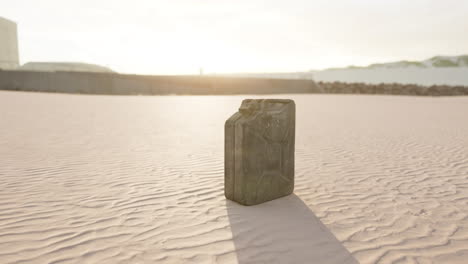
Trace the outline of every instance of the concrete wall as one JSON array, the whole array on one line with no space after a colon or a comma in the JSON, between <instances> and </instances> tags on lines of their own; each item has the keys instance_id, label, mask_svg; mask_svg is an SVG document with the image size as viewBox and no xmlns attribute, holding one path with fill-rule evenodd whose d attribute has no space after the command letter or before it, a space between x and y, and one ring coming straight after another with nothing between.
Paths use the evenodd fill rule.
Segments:
<instances>
[{"instance_id":1,"label":"concrete wall","mask_svg":"<svg viewBox=\"0 0 468 264\"><path fill-rule=\"evenodd\" d=\"M14 69L18 67L19 65L18 39L17 36L17 25L13 22L4 18L0 17L0 69Z\"/></svg>"},{"instance_id":2,"label":"concrete wall","mask_svg":"<svg viewBox=\"0 0 468 264\"><path fill-rule=\"evenodd\" d=\"M37 91L46 92L78 93L89 94L142 95L162 95L177 94L198 95L221 94L268 94L291 93L314 93L321 92L321 88L310 80L294 80L243 78L187 76L158 76L126 75L107 73L59 72L13 71L0 71L0 89L5 90Z\"/></svg>"}]
</instances>

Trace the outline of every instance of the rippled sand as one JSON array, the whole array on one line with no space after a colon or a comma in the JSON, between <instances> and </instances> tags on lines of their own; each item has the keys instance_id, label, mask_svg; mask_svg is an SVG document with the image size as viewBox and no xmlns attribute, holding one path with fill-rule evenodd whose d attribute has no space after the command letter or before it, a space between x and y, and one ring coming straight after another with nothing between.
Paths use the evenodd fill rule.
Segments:
<instances>
[{"instance_id":1,"label":"rippled sand","mask_svg":"<svg viewBox=\"0 0 468 264\"><path fill-rule=\"evenodd\" d=\"M345 95L314 95L280 96L294 99L297 105L296 186L294 195L253 207L243 207L224 199L223 192L223 144L224 122L238 107L243 97L203 97L97 96L4 92L0 92L0 263L356 263L465 263L468 256L468 97L437 98L419 97Z\"/></svg>"}]
</instances>

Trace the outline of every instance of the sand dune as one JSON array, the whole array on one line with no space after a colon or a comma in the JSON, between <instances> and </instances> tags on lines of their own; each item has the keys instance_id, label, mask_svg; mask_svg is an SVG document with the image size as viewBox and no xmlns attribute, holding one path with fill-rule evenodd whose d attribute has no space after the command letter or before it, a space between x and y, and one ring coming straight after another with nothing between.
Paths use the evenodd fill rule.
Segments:
<instances>
[{"instance_id":1,"label":"sand dune","mask_svg":"<svg viewBox=\"0 0 468 264\"><path fill-rule=\"evenodd\" d=\"M294 195L253 207L244 207L226 200L223 195L223 136L224 122L240 104L242 96L153 97L149 96L94 96L9 92L0 92L0 263L357 263L464 263L468 254L468 97L432 98L394 96L326 95L275 96L295 99L297 107L296 188Z\"/></svg>"}]
</instances>

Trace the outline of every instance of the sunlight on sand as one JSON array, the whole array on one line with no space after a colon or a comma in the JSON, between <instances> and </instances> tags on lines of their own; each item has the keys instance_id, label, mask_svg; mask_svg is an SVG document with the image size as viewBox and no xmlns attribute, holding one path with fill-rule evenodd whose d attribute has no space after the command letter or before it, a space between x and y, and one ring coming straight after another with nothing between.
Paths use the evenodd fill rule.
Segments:
<instances>
[{"instance_id":1,"label":"sunlight on sand","mask_svg":"<svg viewBox=\"0 0 468 264\"><path fill-rule=\"evenodd\" d=\"M294 195L253 207L243 207L225 199L223 192L224 168L224 122L239 106L244 96L94 96L7 92L0 92L0 256L3 263L263 263L366 263L463 263L468 255L468 97L432 98L396 96L332 95L286 95L273 97L294 99L297 107L296 150L296 187Z\"/></svg>"}]
</instances>

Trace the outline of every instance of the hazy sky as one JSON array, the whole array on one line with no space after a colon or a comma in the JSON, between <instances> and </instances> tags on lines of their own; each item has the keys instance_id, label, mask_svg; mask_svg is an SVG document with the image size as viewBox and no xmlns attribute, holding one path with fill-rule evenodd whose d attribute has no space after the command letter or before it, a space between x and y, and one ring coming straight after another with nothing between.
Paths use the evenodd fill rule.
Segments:
<instances>
[{"instance_id":1,"label":"hazy sky","mask_svg":"<svg viewBox=\"0 0 468 264\"><path fill-rule=\"evenodd\" d=\"M21 63L32 61L79 61L106 65L120 72L155 74L196 74L201 66L205 72L266 72L299 71L351 65L358 65L404 59L418 60L437 55L449 55L468 54L468 0L285 0L281 1L267 0L125 0L0 0L0 15L18 23L20 55Z\"/></svg>"}]
</instances>

